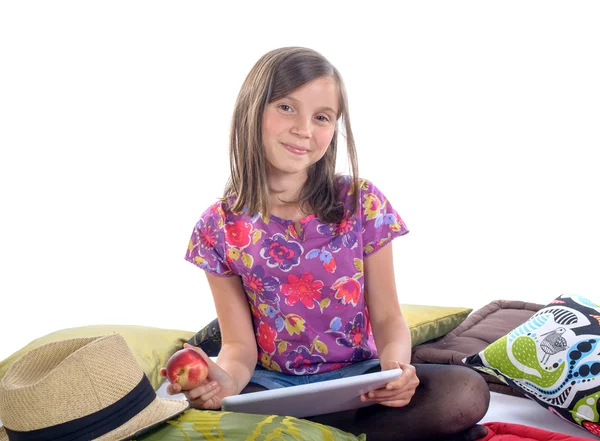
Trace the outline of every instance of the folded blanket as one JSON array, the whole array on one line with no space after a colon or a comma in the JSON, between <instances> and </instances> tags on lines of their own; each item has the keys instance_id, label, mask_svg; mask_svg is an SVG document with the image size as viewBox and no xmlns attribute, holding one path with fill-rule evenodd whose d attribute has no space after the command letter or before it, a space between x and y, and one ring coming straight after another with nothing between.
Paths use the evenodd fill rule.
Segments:
<instances>
[{"instance_id":1,"label":"folded blanket","mask_svg":"<svg viewBox=\"0 0 600 441\"><path fill-rule=\"evenodd\" d=\"M490 422L484 424L488 429L488 435L477 441L554 441L590 441L586 438L579 437L555 432L551 432L533 427L523 425L500 422Z\"/></svg>"},{"instance_id":2,"label":"folded blanket","mask_svg":"<svg viewBox=\"0 0 600 441\"><path fill-rule=\"evenodd\" d=\"M477 353L484 349L490 344L531 318L543 305L536 304L519 301L503 300L496 300L469 315L459 326L437 341L416 346L413 350L412 357L412 363L430 363L463 365L462 359ZM521 397L524 395L502 382L494 376L486 374L480 372L488 384L491 391Z\"/></svg>"}]
</instances>

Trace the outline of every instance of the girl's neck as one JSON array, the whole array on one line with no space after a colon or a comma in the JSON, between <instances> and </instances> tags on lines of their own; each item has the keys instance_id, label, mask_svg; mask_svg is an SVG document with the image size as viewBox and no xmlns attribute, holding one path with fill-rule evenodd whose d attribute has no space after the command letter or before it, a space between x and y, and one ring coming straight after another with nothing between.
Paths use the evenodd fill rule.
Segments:
<instances>
[{"instance_id":1,"label":"girl's neck","mask_svg":"<svg viewBox=\"0 0 600 441\"><path fill-rule=\"evenodd\" d=\"M303 187L305 185L307 177L305 173L299 173L295 174L283 173L277 170L269 170L268 180L270 192L269 197L269 207L272 214L278 217L285 219L298 220L306 216L311 209L308 207L300 207L297 202Z\"/></svg>"}]
</instances>

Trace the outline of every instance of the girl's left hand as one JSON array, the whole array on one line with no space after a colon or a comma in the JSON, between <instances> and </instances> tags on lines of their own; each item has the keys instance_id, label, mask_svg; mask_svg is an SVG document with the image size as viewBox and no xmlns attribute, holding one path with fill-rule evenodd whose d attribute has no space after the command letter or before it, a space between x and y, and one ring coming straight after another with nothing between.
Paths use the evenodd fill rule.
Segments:
<instances>
[{"instance_id":1,"label":"girl's left hand","mask_svg":"<svg viewBox=\"0 0 600 441\"><path fill-rule=\"evenodd\" d=\"M396 380L388 383L385 388L381 388L361 395L361 401L368 401L391 407L402 407L408 405L419 383L414 366L394 361L387 364L389 365L382 370L388 370L402 368L402 375Z\"/></svg>"}]
</instances>

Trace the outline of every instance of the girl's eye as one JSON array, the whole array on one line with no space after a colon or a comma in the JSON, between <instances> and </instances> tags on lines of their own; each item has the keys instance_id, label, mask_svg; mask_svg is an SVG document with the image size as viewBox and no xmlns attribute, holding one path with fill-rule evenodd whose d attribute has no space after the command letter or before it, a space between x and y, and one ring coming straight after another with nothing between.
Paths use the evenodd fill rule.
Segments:
<instances>
[{"instance_id":1,"label":"girl's eye","mask_svg":"<svg viewBox=\"0 0 600 441\"><path fill-rule=\"evenodd\" d=\"M288 105L283 104L278 107L286 112L290 111L291 109L292 108Z\"/></svg>"},{"instance_id":2,"label":"girl's eye","mask_svg":"<svg viewBox=\"0 0 600 441\"><path fill-rule=\"evenodd\" d=\"M329 118L325 116L321 115L316 117L320 120L319 121L325 122L329 122Z\"/></svg>"}]
</instances>

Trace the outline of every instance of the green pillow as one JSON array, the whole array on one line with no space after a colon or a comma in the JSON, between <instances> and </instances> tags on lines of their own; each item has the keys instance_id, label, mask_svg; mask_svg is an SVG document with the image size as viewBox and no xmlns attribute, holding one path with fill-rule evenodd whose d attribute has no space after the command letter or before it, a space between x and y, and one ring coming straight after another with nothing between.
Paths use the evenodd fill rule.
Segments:
<instances>
[{"instance_id":1,"label":"green pillow","mask_svg":"<svg viewBox=\"0 0 600 441\"><path fill-rule=\"evenodd\" d=\"M117 333L123 336L141 368L146 374L155 390L159 388L164 379L159 374L160 368L165 366L170 356L176 351L181 348L184 342L193 336L193 332L140 326L122 325L94 325L60 330L38 338L4 360L0 362L0 379L4 376L9 366L27 352L44 344L57 341L83 337L90 337Z\"/></svg>"},{"instance_id":2,"label":"green pillow","mask_svg":"<svg viewBox=\"0 0 600 441\"><path fill-rule=\"evenodd\" d=\"M471 308L457 307L431 306L407 304L402 304L401 309L404 317L410 329L413 346L444 336L463 322L472 310ZM221 342L221 335L218 320L215 319L192 337L188 342L203 349L210 356L216 356L220 350Z\"/></svg>"},{"instance_id":3,"label":"green pillow","mask_svg":"<svg viewBox=\"0 0 600 441\"><path fill-rule=\"evenodd\" d=\"M211 440L244 441L248 440L259 441L280 440L327 441L365 441L366 437L363 433L357 437L351 434L332 427L297 418L271 415L262 415L214 411L203 411L192 409L187 411L176 419L170 420L153 431L136 438L137 441L194 441Z\"/></svg>"},{"instance_id":4,"label":"green pillow","mask_svg":"<svg viewBox=\"0 0 600 441\"><path fill-rule=\"evenodd\" d=\"M442 337L454 329L464 321L471 312L472 308L434 306L405 304L401 304L401 309L404 317L410 329L412 342L413 347L422 343Z\"/></svg>"}]
</instances>

